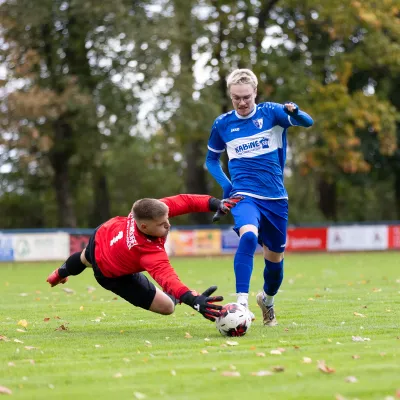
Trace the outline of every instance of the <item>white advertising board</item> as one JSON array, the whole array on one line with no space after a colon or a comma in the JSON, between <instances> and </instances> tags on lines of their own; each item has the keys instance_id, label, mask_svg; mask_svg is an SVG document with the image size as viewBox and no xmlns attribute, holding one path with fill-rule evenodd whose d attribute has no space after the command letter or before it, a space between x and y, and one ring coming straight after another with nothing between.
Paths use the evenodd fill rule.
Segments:
<instances>
[{"instance_id":1,"label":"white advertising board","mask_svg":"<svg viewBox=\"0 0 400 400\"><path fill-rule=\"evenodd\" d=\"M70 245L69 234L62 232L56 232L52 233L13 234L14 261L33 261L56 260L64 260L68 258L70 254L69 249Z\"/></svg>"},{"instance_id":2,"label":"white advertising board","mask_svg":"<svg viewBox=\"0 0 400 400\"><path fill-rule=\"evenodd\" d=\"M358 251L381 250L388 250L388 227L385 225L369 225L367 226L353 226L331 227L328 228L328 236L327 251Z\"/></svg>"}]
</instances>

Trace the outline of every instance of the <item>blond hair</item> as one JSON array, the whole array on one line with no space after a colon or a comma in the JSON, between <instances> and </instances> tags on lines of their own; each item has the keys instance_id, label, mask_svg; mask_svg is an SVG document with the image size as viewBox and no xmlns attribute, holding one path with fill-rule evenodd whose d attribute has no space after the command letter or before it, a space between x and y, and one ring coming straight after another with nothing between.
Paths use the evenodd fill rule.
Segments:
<instances>
[{"instance_id":1,"label":"blond hair","mask_svg":"<svg viewBox=\"0 0 400 400\"><path fill-rule=\"evenodd\" d=\"M256 76L251 70L247 69L237 69L233 71L232 71L228 77L227 78L227 87L229 91L232 85L241 84L249 84L254 88L252 89L257 89L258 81L257 77Z\"/></svg>"},{"instance_id":2,"label":"blond hair","mask_svg":"<svg viewBox=\"0 0 400 400\"><path fill-rule=\"evenodd\" d=\"M133 204L132 209L132 213L135 220L155 220L164 216L168 214L169 210L168 206L164 203L156 199L148 198L145 198L138 200Z\"/></svg>"}]
</instances>

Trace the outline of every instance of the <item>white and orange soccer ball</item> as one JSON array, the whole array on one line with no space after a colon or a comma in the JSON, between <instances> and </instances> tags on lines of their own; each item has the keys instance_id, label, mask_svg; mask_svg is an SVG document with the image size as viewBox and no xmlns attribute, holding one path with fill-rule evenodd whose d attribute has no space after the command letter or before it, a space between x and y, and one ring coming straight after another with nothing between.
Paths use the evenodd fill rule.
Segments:
<instances>
[{"instance_id":1,"label":"white and orange soccer ball","mask_svg":"<svg viewBox=\"0 0 400 400\"><path fill-rule=\"evenodd\" d=\"M245 307L238 303L228 303L222 307L220 316L216 320L216 327L221 334L221 335L226 336L233 337L244 336L249 329L251 325L251 317L249 312Z\"/></svg>"}]
</instances>

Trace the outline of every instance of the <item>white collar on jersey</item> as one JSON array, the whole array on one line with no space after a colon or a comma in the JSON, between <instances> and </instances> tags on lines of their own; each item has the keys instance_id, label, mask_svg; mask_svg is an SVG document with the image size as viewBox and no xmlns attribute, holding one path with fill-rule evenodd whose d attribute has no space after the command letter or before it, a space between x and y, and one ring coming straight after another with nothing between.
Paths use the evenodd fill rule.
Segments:
<instances>
[{"instance_id":1,"label":"white collar on jersey","mask_svg":"<svg viewBox=\"0 0 400 400\"><path fill-rule=\"evenodd\" d=\"M253 117L256 112L257 108L257 104L255 104L255 106L252 112L246 116L242 116L237 113L235 109L235 114L237 118L242 119L247 119Z\"/></svg>"}]
</instances>

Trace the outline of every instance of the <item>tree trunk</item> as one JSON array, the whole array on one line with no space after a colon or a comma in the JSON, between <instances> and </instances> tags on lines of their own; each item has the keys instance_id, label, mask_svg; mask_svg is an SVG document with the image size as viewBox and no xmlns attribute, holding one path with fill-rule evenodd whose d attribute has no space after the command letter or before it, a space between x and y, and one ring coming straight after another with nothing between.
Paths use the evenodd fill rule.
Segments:
<instances>
[{"instance_id":1,"label":"tree trunk","mask_svg":"<svg viewBox=\"0 0 400 400\"><path fill-rule=\"evenodd\" d=\"M185 150L187 169L185 176L186 182L186 186L188 193L197 194L207 194L207 189L206 172L204 166L204 141L194 140L186 144ZM205 213L195 213L190 215L190 220L195 224L206 224L210 223L210 216Z\"/></svg>"},{"instance_id":2,"label":"tree trunk","mask_svg":"<svg viewBox=\"0 0 400 400\"><path fill-rule=\"evenodd\" d=\"M400 171L398 171L395 176L395 186L394 190L395 194L395 201L396 213L396 217L399 221L400 219Z\"/></svg>"},{"instance_id":3,"label":"tree trunk","mask_svg":"<svg viewBox=\"0 0 400 400\"><path fill-rule=\"evenodd\" d=\"M107 180L103 170L99 169L95 171L95 175L93 178L93 191L94 201L93 199L94 208L89 222L91 227L96 227L110 218L111 218L110 203L109 193Z\"/></svg>"},{"instance_id":4,"label":"tree trunk","mask_svg":"<svg viewBox=\"0 0 400 400\"><path fill-rule=\"evenodd\" d=\"M336 182L329 182L322 177L318 180L317 186L318 184L319 200L319 207L324 216L330 220L337 221L337 203Z\"/></svg>"},{"instance_id":5,"label":"tree trunk","mask_svg":"<svg viewBox=\"0 0 400 400\"><path fill-rule=\"evenodd\" d=\"M69 171L69 161L74 152L74 147L72 135L72 130L69 124L61 119L59 119L53 124L54 132L54 145L49 154L49 159L54 171L54 178L53 182L58 206L58 227L65 227L74 228L77 226L77 222L73 204L73 196L71 190Z\"/></svg>"}]
</instances>

